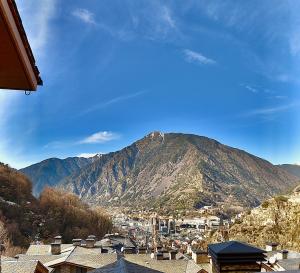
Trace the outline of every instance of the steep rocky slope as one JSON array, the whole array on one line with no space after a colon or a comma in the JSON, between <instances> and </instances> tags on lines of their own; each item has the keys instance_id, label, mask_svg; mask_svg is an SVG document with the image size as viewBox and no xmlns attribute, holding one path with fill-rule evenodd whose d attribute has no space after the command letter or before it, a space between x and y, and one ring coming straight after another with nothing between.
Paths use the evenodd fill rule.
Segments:
<instances>
[{"instance_id":1,"label":"steep rocky slope","mask_svg":"<svg viewBox=\"0 0 300 273\"><path fill-rule=\"evenodd\" d=\"M276 194L284 192L295 186L298 179L294 176L264 160L243 151L223 145L216 141L208 138L194 135L171 133L166 134L154 132L120 151L104 155L100 158L76 173L72 174L61 181L59 187L75 193L88 202L104 205L125 205L129 206L146 205L159 205L176 208L197 207L206 204L226 203L251 207L256 206L262 201Z\"/></svg>"},{"instance_id":2,"label":"steep rocky slope","mask_svg":"<svg viewBox=\"0 0 300 273\"><path fill-rule=\"evenodd\" d=\"M20 172L24 173L31 180L33 184L33 194L37 195L47 186L54 186L59 181L65 177L69 175L78 171L85 166L91 163L95 158L70 157L69 157L65 159L51 158L27 167L20 170Z\"/></svg>"},{"instance_id":3,"label":"steep rocky slope","mask_svg":"<svg viewBox=\"0 0 300 273\"><path fill-rule=\"evenodd\" d=\"M236 239L245 241L263 247L267 241L271 241L278 242L283 249L287 248L293 250L300 251L300 193L298 188L294 193L289 195L276 197L263 202L261 206L252 210L234 225L230 228L230 239Z\"/></svg>"}]
</instances>

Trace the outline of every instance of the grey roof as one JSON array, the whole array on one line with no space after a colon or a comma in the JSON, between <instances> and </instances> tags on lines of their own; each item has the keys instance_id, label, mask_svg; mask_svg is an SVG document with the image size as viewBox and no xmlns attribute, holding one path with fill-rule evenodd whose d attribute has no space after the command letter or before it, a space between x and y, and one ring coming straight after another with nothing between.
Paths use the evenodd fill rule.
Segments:
<instances>
[{"instance_id":1,"label":"grey roof","mask_svg":"<svg viewBox=\"0 0 300 273\"><path fill-rule=\"evenodd\" d=\"M266 252L266 251L243 242L235 241L230 241L226 242L214 244L211 244L207 247L209 247L209 252L212 252L216 254L262 254Z\"/></svg>"},{"instance_id":2,"label":"grey roof","mask_svg":"<svg viewBox=\"0 0 300 273\"><path fill-rule=\"evenodd\" d=\"M300 258L300 253L298 252L289 250L287 254L287 259L289 259ZM266 258L269 258L281 252L283 250L277 250L275 251L269 251L264 254L268 257Z\"/></svg>"},{"instance_id":3,"label":"grey roof","mask_svg":"<svg viewBox=\"0 0 300 273\"><path fill-rule=\"evenodd\" d=\"M19 260L26 261L34 259L38 260L48 267L52 267L52 268L64 263L68 264L72 264L87 268L94 269L113 263L117 260L117 255L115 254L100 253L100 248L85 248L80 246L66 245L62 245L62 253L58 255L52 255L50 249L50 245L34 245L36 246L31 246L26 255L19 255Z\"/></svg>"},{"instance_id":4,"label":"grey roof","mask_svg":"<svg viewBox=\"0 0 300 273\"><path fill-rule=\"evenodd\" d=\"M109 265L103 267L91 272L92 273L141 273L139 272L148 273L162 273L162 271L160 271L153 269L134 263L128 261L123 258L122 258L117 261Z\"/></svg>"},{"instance_id":5,"label":"grey roof","mask_svg":"<svg viewBox=\"0 0 300 273\"><path fill-rule=\"evenodd\" d=\"M37 260L25 261L16 261L18 260L12 261L13 260L9 261L5 261L1 263L1 273L35 273L38 266L44 267L46 273L49 270L38 261Z\"/></svg>"},{"instance_id":6,"label":"grey roof","mask_svg":"<svg viewBox=\"0 0 300 273\"><path fill-rule=\"evenodd\" d=\"M299 270L300 260L300 258L295 258L293 259L289 259L279 260L278 263L280 266L286 270Z\"/></svg>"},{"instance_id":7,"label":"grey roof","mask_svg":"<svg viewBox=\"0 0 300 273\"><path fill-rule=\"evenodd\" d=\"M26 253L28 255L51 255L51 245L30 245ZM70 251L74 248L72 244L61 244L61 253L69 252Z\"/></svg>"},{"instance_id":8,"label":"grey roof","mask_svg":"<svg viewBox=\"0 0 300 273\"><path fill-rule=\"evenodd\" d=\"M185 273L187 267L188 261L184 259L178 260L161 260L151 259L150 255L148 254L126 254L125 257L126 260L132 263L161 272L168 273Z\"/></svg>"},{"instance_id":9,"label":"grey roof","mask_svg":"<svg viewBox=\"0 0 300 273\"><path fill-rule=\"evenodd\" d=\"M187 265L186 272L187 273L197 273L202 269L210 273L212 272L212 267L210 263L200 264L196 264L193 260L189 260Z\"/></svg>"}]
</instances>

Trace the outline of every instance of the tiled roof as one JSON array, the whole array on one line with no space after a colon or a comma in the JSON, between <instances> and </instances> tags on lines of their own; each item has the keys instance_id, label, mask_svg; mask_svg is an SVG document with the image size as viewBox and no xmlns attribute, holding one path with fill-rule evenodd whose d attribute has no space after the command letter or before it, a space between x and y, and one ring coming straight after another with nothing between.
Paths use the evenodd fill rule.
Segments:
<instances>
[{"instance_id":1,"label":"tiled roof","mask_svg":"<svg viewBox=\"0 0 300 273\"><path fill-rule=\"evenodd\" d=\"M91 268L97 268L102 267L115 262L117 259L117 254L112 254L104 253L96 254L90 253L92 254L83 254L75 255L71 254L66 260L67 263L69 263Z\"/></svg>"},{"instance_id":2,"label":"tiled roof","mask_svg":"<svg viewBox=\"0 0 300 273\"><path fill-rule=\"evenodd\" d=\"M203 269L207 272L211 273L212 272L212 268L211 264L208 263L204 264L196 264L193 260L189 260L187 265L186 272L187 273L197 273L202 269Z\"/></svg>"},{"instance_id":3,"label":"tiled roof","mask_svg":"<svg viewBox=\"0 0 300 273\"><path fill-rule=\"evenodd\" d=\"M34 261L6 261L1 263L2 270L1 273L33 273L35 272L39 262L36 260Z\"/></svg>"},{"instance_id":4,"label":"tiled roof","mask_svg":"<svg viewBox=\"0 0 300 273\"><path fill-rule=\"evenodd\" d=\"M151 259L150 255L148 254L127 254L126 256L125 254L125 259L130 262L133 263L152 269L162 272L167 273L185 273L186 271L188 261L183 259L181 260L161 260Z\"/></svg>"},{"instance_id":5,"label":"tiled roof","mask_svg":"<svg viewBox=\"0 0 300 273\"><path fill-rule=\"evenodd\" d=\"M51 245L30 245L26 253L28 255L51 255ZM75 247L71 244L61 244L61 252L62 254L68 252L72 251L74 248Z\"/></svg>"},{"instance_id":6,"label":"tiled roof","mask_svg":"<svg viewBox=\"0 0 300 273\"><path fill-rule=\"evenodd\" d=\"M22 254L18 255L19 259L18 260L26 261L33 260L38 260L44 264L54 261L55 261L62 258L66 259L67 255L31 255Z\"/></svg>"},{"instance_id":7,"label":"tiled roof","mask_svg":"<svg viewBox=\"0 0 300 273\"><path fill-rule=\"evenodd\" d=\"M278 264L283 268L286 270L299 270L300 258L296 258L292 259L286 259L278 261Z\"/></svg>"},{"instance_id":8,"label":"tiled roof","mask_svg":"<svg viewBox=\"0 0 300 273\"><path fill-rule=\"evenodd\" d=\"M116 261L116 262L101 268L95 270L90 273L141 273L139 272L148 273L161 273L161 271L160 271L136 264L128 261L123 258L119 259L121 260Z\"/></svg>"},{"instance_id":9,"label":"tiled roof","mask_svg":"<svg viewBox=\"0 0 300 273\"><path fill-rule=\"evenodd\" d=\"M36 259L38 260L48 267L54 267L58 265L63 263L67 263L89 268L98 268L114 262L117 260L117 254L100 253L100 248L86 248L79 246L74 247L73 245L66 245L61 245L62 253L58 255L52 255L50 249L50 245L31 245L26 254L27 255L19 255L19 259L24 261L29 260Z\"/></svg>"}]
</instances>

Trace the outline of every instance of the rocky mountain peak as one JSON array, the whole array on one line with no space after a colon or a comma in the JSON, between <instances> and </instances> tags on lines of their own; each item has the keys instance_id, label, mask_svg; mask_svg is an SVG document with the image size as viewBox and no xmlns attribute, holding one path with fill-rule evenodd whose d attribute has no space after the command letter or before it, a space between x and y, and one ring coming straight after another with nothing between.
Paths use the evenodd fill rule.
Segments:
<instances>
[{"instance_id":1,"label":"rocky mountain peak","mask_svg":"<svg viewBox=\"0 0 300 273\"><path fill-rule=\"evenodd\" d=\"M42 168L31 170L32 180L42 182L49 176L49 169L55 168L54 174L58 172L64 176L52 176L51 184L67 191L76 193L87 202L103 205L148 206L168 206L174 208L183 208L200 207L204 205L216 205L229 204L246 207L255 207L262 201L275 195L289 190L295 186L299 179L281 168L241 150L229 147L209 138L190 134L174 133L165 133L154 131L139 140L119 151L105 154L93 161L77 167L74 164L74 171L60 173L61 167L68 168L64 162Z\"/></svg>"}]
</instances>

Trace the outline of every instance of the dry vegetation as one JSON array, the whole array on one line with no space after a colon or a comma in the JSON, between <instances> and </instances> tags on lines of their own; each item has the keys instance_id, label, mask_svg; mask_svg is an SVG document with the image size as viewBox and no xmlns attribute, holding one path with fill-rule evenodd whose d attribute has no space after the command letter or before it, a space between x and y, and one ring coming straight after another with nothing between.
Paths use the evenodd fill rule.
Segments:
<instances>
[{"instance_id":1,"label":"dry vegetation","mask_svg":"<svg viewBox=\"0 0 300 273\"><path fill-rule=\"evenodd\" d=\"M230 232L230 239L235 239L244 241L264 248L265 242L270 241L278 242L281 248L300 251L300 208L300 195L298 191L292 194L285 196L277 196L262 203L260 207L253 209L250 213L245 215L241 220L231 227Z\"/></svg>"},{"instance_id":2,"label":"dry vegetation","mask_svg":"<svg viewBox=\"0 0 300 273\"><path fill-rule=\"evenodd\" d=\"M32 194L32 187L31 183L25 176L3 164L0 164L0 240L5 242L7 253L11 253L20 252L21 249L14 247L27 247L34 239L37 234L42 240L49 241L56 235L61 235L66 242L70 242L74 237L83 238L91 234L101 237L112 229L112 224L110 218L98 209L91 209L85 204L81 202L79 198L71 194L67 194L47 187L42 193L39 199L34 198Z\"/></svg>"}]
</instances>

